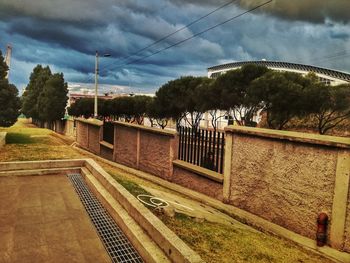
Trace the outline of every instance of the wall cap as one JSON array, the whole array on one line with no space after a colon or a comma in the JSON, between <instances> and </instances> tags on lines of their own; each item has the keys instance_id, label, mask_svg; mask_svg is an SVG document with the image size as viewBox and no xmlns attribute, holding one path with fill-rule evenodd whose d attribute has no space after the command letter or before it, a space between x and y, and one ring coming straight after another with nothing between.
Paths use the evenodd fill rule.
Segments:
<instances>
[{"instance_id":1,"label":"wall cap","mask_svg":"<svg viewBox=\"0 0 350 263\"><path fill-rule=\"evenodd\" d=\"M90 119L78 118L74 120L85 123L92 125L99 126L103 126L103 122L99 120L95 119Z\"/></svg>"},{"instance_id":2,"label":"wall cap","mask_svg":"<svg viewBox=\"0 0 350 263\"><path fill-rule=\"evenodd\" d=\"M100 144L101 145L105 147L113 150L114 149L114 145L109 143L105 141L101 141L99 142Z\"/></svg>"},{"instance_id":3,"label":"wall cap","mask_svg":"<svg viewBox=\"0 0 350 263\"><path fill-rule=\"evenodd\" d=\"M225 128L225 133L231 133L251 135L262 137L271 138L290 141L300 142L312 144L322 145L342 148L346 148L350 149L350 138L333 136L315 134L290 131L285 131L269 129L257 128L252 127L238 126L231 125Z\"/></svg>"},{"instance_id":4,"label":"wall cap","mask_svg":"<svg viewBox=\"0 0 350 263\"><path fill-rule=\"evenodd\" d=\"M175 136L177 135L177 131L159 129L157 128L149 127L141 125L130 123L123 122L119 121L113 121L115 122L111 122L115 125L123 126L136 129L147 131L147 132L160 134L166 136Z\"/></svg>"},{"instance_id":5,"label":"wall cap","mask_svg":"<svg viewBox=\"0 0 350 263\"><path fill-rule=\"evenodd\" d=\"M223 175L205 168L195 165L179 160L174 160L173 163L173 165L195 173L199 175L203 176L209 179L217 182L222 184L223 182Z\"/></svg>"}]
</instances>

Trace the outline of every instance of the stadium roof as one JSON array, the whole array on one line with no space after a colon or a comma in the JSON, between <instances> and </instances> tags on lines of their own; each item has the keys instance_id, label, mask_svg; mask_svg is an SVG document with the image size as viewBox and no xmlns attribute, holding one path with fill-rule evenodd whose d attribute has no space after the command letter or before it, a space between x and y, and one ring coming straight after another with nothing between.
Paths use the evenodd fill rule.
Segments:
<instances>
[{"instance_id":1,"label":"stadium roof","mask_svg":"<svg viewBox=\"0 0 350 263\"><path fill-rule=\"evenodd\" d=\"M208 68L208 71L222 70L232 68L240 67L249 64L253 64L260 65L268 67L290 69L299 70L309 72L313 72L325 75L331 77L343 80L349 82L350 82L350 73L323 68L314 66L295 63L283 62L271 61L267 61L261 60L263 61L246 61L229 63L215 66L211 67Z\"/></svg>"}]
</instances>

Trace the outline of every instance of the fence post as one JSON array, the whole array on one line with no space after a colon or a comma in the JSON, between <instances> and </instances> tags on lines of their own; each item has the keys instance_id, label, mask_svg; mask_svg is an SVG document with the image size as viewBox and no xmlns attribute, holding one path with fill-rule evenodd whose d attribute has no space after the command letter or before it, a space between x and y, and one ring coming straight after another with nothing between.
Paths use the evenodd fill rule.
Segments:
<instances>
[{"instance_id":1,"label":"fence post","mask_svg":"<svg viewBox=\"0 0 350 263\"><path fill-rule=\"evenodd\" d=\"M117 150L116 152L118 140L117 139L117 126L116 124L112 125L114 126L114 139L113 146L114 144L113 151L113 161L116 161L117 155Z\"/></svg>"},{"instance_id":2,"label":"fence post","mask_svg":"<svg viewBox=\"0 0 350 263\"><path fill-rule=\"evenodd\" d=\"M224 171L223 192L223 202L228 203L229 203L230 197L231 176L232 155L233 149L233 134L226 131L225 132L225 143L224 162L223 167L224 165Z\"/></svg>"},{"instance_id":3,"label":"fence post","mask_svg":"<svg viewBox=\"0 0 350 263\"><path fill-rule=\"evenodd\" d=\"M136 153L137 151L136 155L137 153L136 158L136 165L137 169L139 169L140 155L140 129L137 129L137 149Z\"/></svg>"},{"instance_id":4,"label":"fence post","mask_svg":"<svg viewBox=\"0 0 350 263\"><path fill-rule=\"evenodd\" d=\"M337 158L336 175L335 181L333 203L332 208L331 221L330 236L330 240L331 246L341 250L344 240L344 236L347 208L348 195L350 180L350 158L349 154L345 151L340 151Z\"/></svg>"}]
</instances>

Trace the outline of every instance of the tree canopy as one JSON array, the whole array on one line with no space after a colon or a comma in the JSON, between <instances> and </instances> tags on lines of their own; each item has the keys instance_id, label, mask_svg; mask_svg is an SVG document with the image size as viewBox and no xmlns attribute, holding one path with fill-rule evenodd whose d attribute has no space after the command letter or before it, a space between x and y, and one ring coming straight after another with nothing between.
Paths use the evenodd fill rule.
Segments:
<instances>
[{"instance_id":1,"label":"tree canopy","mask_svg":"<svg viewBox=\"0 0 350 263\"><path fill-rule=\"evenodd\" d=\"M22 112L28 117L41 121L51 122L63 118L68 97L67 98L68 91L67 84L64 80L63 73L59 73L53 74L48 66L44 67L37 65L31 74L29 84L28 84L22 97Z\"/></svg>"},{"instance_id":2,"label":"tree canopy","mask_svg":"<svg viewBox=\"0 0 350 263\"><path fill-rule=\"evenodd\" d=\"M269 128L282 129L295 118L302 118L306 119L312 116L318 120L318 127L319 133L323 134L349 118L349 97L350 89L349 85L333 86L327 86L319 81L318 77L314 74L302 75L297 73L273 71L264 66L259 66L250 64L235 70L229 71L215 79L200 77L187 76L172 80L161 86L153 98L143 96L127 97L122 97L99 103L99 111L101 116L122 118L126 121L142 124L144 117L148 117L152 126L158 124L162 129L166 126L169 118L175 120L179 126L185 124L197 129L204 113L211 114L212 128L217 129L217 121L224 116L230 116L238 125L257 126L254 116L263 116ZM69 113L75 116L92 116L93 100L82 99L70 108Z\"/></svg>"},{"instance_id":3,"label":"tree canopy","mask_svg":"<svg viewBox=\"0 0 350 263\"><path fill-rule=\"evenodd\" d=\"M239 69L230 71L218 77L215 81L213 85L216 90L222 105L221 106L222 109L226 110L239 125L251 125L253 116L259 109L260 105L260 101L252 98L248 92L250 86L253 81L267 73L269 71L266 66L248 65L250 64L244 66Z\"/></svg>"},{"instance_id":4,"label":"tree canopy","mask_svg":"<svg viewBox=\"0 0 350 263\"><path fill-rule=\"evenodd\" d=\"M68 97L67 95L68 91L67 84L64 80L63 74L56 73L50 76L45 83L42 91L39 96L37 104L38 114L39 120L42 120L50 122L63 118L65 113L65 108L67 103Z\"/></svg>"},{"instance_id":5,"label":"tree canopy","mask_svg":"<svg viewBox=\"0 0 350 263\"><path fill-rule=\"evenodd\" d=\"M8 69L0 50L0 126L9 127L15 123L19 114L20 105L20 101L18 97L18 91L16 87L12 84L10 84L6 78Z\"/></svg>"}]
</instances>

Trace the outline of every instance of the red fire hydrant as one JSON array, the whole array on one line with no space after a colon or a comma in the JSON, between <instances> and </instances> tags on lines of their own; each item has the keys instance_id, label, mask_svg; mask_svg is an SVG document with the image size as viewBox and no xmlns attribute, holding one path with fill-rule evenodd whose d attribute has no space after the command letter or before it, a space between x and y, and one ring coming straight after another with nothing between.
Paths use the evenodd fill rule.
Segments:
<instances>
[{"instance_id":1,"label":"red fire hydrant","mask_svg":"<svg viewBox=\"0 0 350 263\"><path fill-rule=\"evenodd\" d=\"M321 246L320 247L325 245L327 241L327 234L328 220L328 216L327 214L322 212L323 213L320 213L317 219L317 232L316 234L317 246Z\"/></svg>"}]
</instances>

